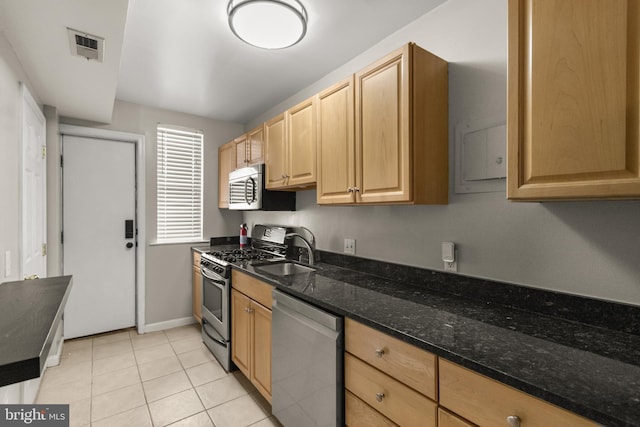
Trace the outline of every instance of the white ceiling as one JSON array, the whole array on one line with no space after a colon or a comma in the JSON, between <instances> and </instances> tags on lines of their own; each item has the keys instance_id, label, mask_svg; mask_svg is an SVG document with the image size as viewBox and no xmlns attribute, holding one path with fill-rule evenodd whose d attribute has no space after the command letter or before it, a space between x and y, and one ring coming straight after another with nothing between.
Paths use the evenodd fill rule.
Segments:
<instances>
[{"instance_id":1,"label":"white ceiling","mask_svg":"<svg viewBox=\"0 0 640 427\"><path fill-rule=\"evenodd\" d=\"M447 0L302 0L309 16L307 36L298 44L285 50L264 50L247 45L235 37L228 27L225 0L0 0L0 28L12 45L42 103L58 107L59 115L102 122L110 122L115 98L140 104L194 114L217 119L244 123L314 82L397 30ZM69 55L65 26L106 38L105 60L102 64Z\"/></svg>"}]
</instances>

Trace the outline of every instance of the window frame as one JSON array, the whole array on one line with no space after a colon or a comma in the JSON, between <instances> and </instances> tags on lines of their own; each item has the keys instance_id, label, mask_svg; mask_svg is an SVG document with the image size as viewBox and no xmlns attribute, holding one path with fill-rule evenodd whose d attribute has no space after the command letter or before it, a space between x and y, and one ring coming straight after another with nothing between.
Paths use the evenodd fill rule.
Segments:
<instances>
[{"instance_id":1,"label":"window frame","mask_svg":"<svg viewBox=\"0 0 640 427\"><path fill-rule=\"evenodd\" d=\"M172 244L202 242L204 230L204 131L197 129L167 124L157 123L156 131L156 244ZM168 213L171 208L175 209L173 213ZM189 189L189 179L192 183ZM179 205L184 202L184 206Z\"/></svg>"}]
</instances>

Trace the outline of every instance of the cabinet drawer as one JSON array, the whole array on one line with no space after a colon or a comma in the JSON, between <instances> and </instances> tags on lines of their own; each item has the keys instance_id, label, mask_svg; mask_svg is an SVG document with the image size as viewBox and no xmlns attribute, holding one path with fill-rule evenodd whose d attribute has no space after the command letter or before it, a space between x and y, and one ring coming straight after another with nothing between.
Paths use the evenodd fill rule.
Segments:
<instances>
[{"instance_id":1,"label":"cabinet drawer","mask_svg":"<svg viewBox=\"0 0 640 427\"><path fill-rule=\"evenodd\" d=\"M232 271L232 287L271 310L272 302L272 291L274 287L260 280L246 274L233 270Z\"/></svg>"},{"instance_id":2,"label":"cabinet drawer","mask_svg":"<svg viewBox=\"0 0 640 427\"><path fill-rule=\"evenodd\" d=\"M475 425L470 423L455 415L441 408L438 408L438 427L476 427Z\"/></svg>"},{"instance_id":3,"label":"cabinet drawer","mask_svg":"<svg viewBox=\"0 0 640 427\"><path fill-rule=\"evenodd\" d=\"M345 391L345 415L347 427L397 427L399 426L385 417L348 391Z\"/></svg>"},{"instance_id":4,"label":"cabinet drawer","mask_svg":"<svg viewBox=\"0 0 640 427\"><path fill-rule=\"evenodd\" d=\"M436 426L436 411L437 405L426 397L348 353L345 353L345 388L373 408L396 423L402 426L422 426L427 427Z\"/></svg>"},{"instance_id":5,"label":"cabinet drawer","mask_svg":"<svg viewBox=\"0 0 640 427\"><path fill-rule=\"evenodd\" d=\"M440 389L440 404L472 422L482 426L508 426L507 417L517 415L520 419L523 427L567 427L598 426L594 422L491 379L440 358L439 363Z\"/></svg>"},{"instance_id":6,"label":"cabinet drawer","mask_svg":"<svg viewBox=\"0 0 640 427\"><path fill-rule=\"evenodd\" d=\"M437 391L436 356L430 353L411 345L350 319L345 318L345 347L347 351L423 394L432 399L437 400Z\"/></svg>"}]
</instances>

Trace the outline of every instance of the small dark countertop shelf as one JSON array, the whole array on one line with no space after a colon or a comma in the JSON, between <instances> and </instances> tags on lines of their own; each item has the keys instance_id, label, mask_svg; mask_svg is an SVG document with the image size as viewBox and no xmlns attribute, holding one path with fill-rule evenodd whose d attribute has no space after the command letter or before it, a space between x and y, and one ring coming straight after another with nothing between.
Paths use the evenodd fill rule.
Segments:
<instances>
[{"instance_id":1,"label":"small dark countertop shelf","mask_svg":"<svg viewBox=\"0 0 640 427\"><path fill-rule=\"evenodd\" d=\"M273 276L259 270L246 261L235 263L234 267L270 283L279 289L314 305L361 322L458 364L607 426L638 426L640 417L640 307L613 303L508 284L319 251L320 255L315 272L283 277Z\"/></svg>"},{"instance_id":2,"label":"small dark countertop shelf","mask_svg":"<svg viewBox=\"0 0 640 427\"><path fill-rule=\"evenodd\" d=\"M61 320L64 309L71 287L72 280L71 276L56 277L23 281L0 283L0 387L39 377L44 366L57 328Z\"/></svg>"}]
</instances>

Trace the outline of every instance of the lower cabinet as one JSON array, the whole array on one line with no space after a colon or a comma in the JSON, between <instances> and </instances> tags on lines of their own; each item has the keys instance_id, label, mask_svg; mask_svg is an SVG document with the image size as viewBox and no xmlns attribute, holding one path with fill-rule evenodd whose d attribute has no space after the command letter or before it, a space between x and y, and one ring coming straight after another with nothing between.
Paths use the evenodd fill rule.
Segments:
<instances>
[{"instance_id":1,"label":"lower cabinet","mask_svg":"<svg viewBox=\"0 0 640 427\"><path fill-rule=\"evenodd\" d=\"M443 359L439 359L440 405L476 424L481 426L564 427L594 427L598 425L594 422L544 401ZM441 426L457 426L457 424L441 424Z\"/></svg>"},{"instance_id":2,"label":"lower cabinet","mask_svg":"<svg viewBox=\"0 0 640 427\"><path fill-rule=\"evenodd\" d=\"M252 277L234 270L232 278L231 304L232 332L232 360L263 396L270 402L272 394L271 389L271 333L272 313L270 308L272 300L271 294L272 286Z\"/></svg>"},{"instance_id":3,"label":"lower cabinet","mask_svg":"<svg viewBox=\"0 0 640 427\"><path fill-rule=\"evenodd\" d=\"M352 320L345 318L345 364L346 424L350 427L365 425L391 426L395 425L435 427L437 422L436 356ZM361 416L372 420L370 424L362 424Z\"/></svg>"},{"instance_id":4,"label":"lower cabinet","mask_svg":"<svg viewBox=\"0 0 640 427\"><path fill-rule=\"evenodd\" d=\"M445 410L441 406L438 409L438 427L476 427L476 426L461 418Z\"/></svg>"},{"instance_id":5,"label":"lower cabinet","mask_svg":"<svg viewBox=\"0 0 640 427\"><path fill-rule=\"evenodd\" d=\"M458 365L350 319L345 318L345 413L346 425L350 427L379 426L413 426L466 427L486 426L497 427L596 427L597 423Z\"/></svg>"}]
</instances>

